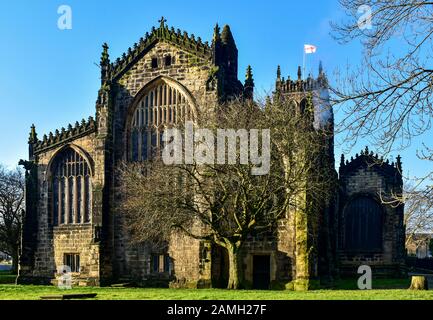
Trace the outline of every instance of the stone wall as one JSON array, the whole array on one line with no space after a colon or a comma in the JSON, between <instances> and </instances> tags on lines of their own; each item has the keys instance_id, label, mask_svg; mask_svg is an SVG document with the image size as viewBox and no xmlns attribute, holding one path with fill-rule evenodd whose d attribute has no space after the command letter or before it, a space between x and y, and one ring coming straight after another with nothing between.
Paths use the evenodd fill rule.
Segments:
<instances>
[{"instance_id":1,"label":"stone wall","mask_svg":"<svg viewBox=\"0 0 433 320\"><path fill-rule=\"evenodd\" d=\"M101 190L104 183L104 176L103 153L98 147L98 141L95 131L75 140L57 144L53 147L49 147L35 154L35 161L37 165L37 181L39 194L37 204L37 240L34 264L31 270L21 269L19 277L33 279L32 282L47 283L54 279L57 268L64 264L64 253L79 253L83 268L80 273L73 275L73 281L80 284L99 284L99 243L95 242L95 230L101 223ZM88 160L91 165L92 175L92 211L90 223L52 226L52 209L50 204L51 194L51 163L57 153L66 147L71 147L75 149Z\"/></svg>"},{"instance_id":2,"label":"stone wall","mask_svg":"<svg viewBox=\"0 0 433 320\"><path fill-rule=\"evenodd\" d=\"M80 254L80 273L73 273L73 285L91 285L95 286L99 285L99 265L100 261L99 256L99 245L94 239L93 229L91 224L76 225L63 225L54 227L53 239L54 247L54 262L57 267L65 264L64 257L65 254Z\"/></svg>"},{"instance_id":3,"label":"stone wall","mask_svg":"<svg viewBox=\"0 0 433 320\"><path fill-rule=\"evenodd\" d=\"M122 197L118 189L117 166L128 157L128 133L131 116L137 103L149 84L161 79L175 83L191 96L197 119L205 113L212 112L218 102L243 92L242 84L237 80L237 49L229 28L225 27L221 38L216 26L212 46L205 45L192 37L169 31L162 20L161 25L114 64L110 64L106 44L101 61L101 88L96 105L96 124L91 121L46 137L41 141L37 140L35 131L31 133L30 160L35 167L35 213L37 238L31 259L21 259L19 279L33 279L33 282L48 283L54 279L56 268L64 264L64 254L80 253L81 271L73 275L74 284L93 285L130 281L142 285L169 285L173 287L208 287L226 271L224 252L204 241L196 240L179 233L174 233L166 249L157 249L148 244L138 245L133 243L124 227L125 218L117 206ZM351 197L361 194L376 196L378 191L401 191L401 164L376 167L364 166L358 158L340 167L340 188L339 199L332 198L328 204L318 204L318 209L312 208L309 191L303 189L298 198L300 205L292 210L281 220L274 235L250 238L241 250L244 287L251 287L253 282L253 262L255 254L270 256L270 278L273 289L287 287L295 280L308 280L317 276L321 269L327 270L335 257L335 242L341 242L344 225L344 208ZM92 170L92 222L84 224L53 226L51 222L50 163L57 153L67 146L73 147L89 160ZM403 207L384 206L383 251L370 254L352 254L339 247L340 271L352 274L359 264L369 264L386 273L398 270L403 263L404 245ZM278 71L277 94L284 94L295 102L299 110L306 91L316 88L311 79L303 82L299 68L297 82L281 79ZM317 176L331 170L334 175L333 141L332 137L323 142L323 157L319 155ZM157 272L152 271L152 254L168 254L171 260L169 271ZM326 80L321 70L318 85ZM165 65L165 58L171 56L171 65ZM333 205L338 206L338 214L333 215ZM305 162L302 149L297 155ZM158 67L152 66L152 59L157 59ZM331 185L326 192L335 193ZM332 239L332 233L338 234L337 240ZM313 222L308 215L318 216ZM314 254L310 254L311 249L317 250ZM33 231L26 225L25 230Z\"/></svg>"},{"instance_id":4,"label":"stone wall","mask_svg":"<svg viewBox=\"0 0 433 320\"><path fill-rule=\"evenodd\" d=\"M373 156L366 153L358 156L350 162L346 162L340 169L340 183L341 189L339 203L339 244L338 255L341 275L356 276L357 269L361 264L371 265L374 275L378 276L391 275L398 275L403 271L405 258L404 247L405 230L403 223L403 206L394 207L390 205L381 204L383 211L382 249L377 252L353 252L347 251L344 247L345 213L344 209L350 200L358 196L366 196L374 200L380 204L382 199L388 199L393 194L401 194L402 186L401 172L397 165L391 164L380 161Z\"/></svg>"},{"instance_id":5,"label":"stone wall","mask_svg":"<svg viewBox=\"0 0 433 320\"><path fill-rule=\"evenodd\" d=\"M203 112L212 110L218 98L217 88L209 88L208 81L214 67L211 60L196 56L186 51L167 43L157 42L149 51L128 70L117 79L113 85L113 137L114 159L113 174L115 175L116 164L123 160L127 160L128 141L127 136L128 116L133 110L131 109L140 92L150 82L160 76L166 77L179 83L193 96L196 110L198 117ZM173 285L197 286L209 285L210 281L210 267L200 266L200 251L203 244L196 240L176 235L177 241L172 241L169 251L173 261L173 273L176 277ZM112 207L114 226L114 273L117 279L125 279L129 277L145 279L147 275L141 271L151 252L140 246L132 245L123 225L123 215L116 208ZM165 66L164 61L166 56L171 56L172 62L170 66ZM158 59L158 68L152 68L152 58ZM121 196L116 190L114 198L119 199ZM118 182L114 178L114 191ZM205 271L207 267L209 271Z\"/></svg>"}]
</instances>

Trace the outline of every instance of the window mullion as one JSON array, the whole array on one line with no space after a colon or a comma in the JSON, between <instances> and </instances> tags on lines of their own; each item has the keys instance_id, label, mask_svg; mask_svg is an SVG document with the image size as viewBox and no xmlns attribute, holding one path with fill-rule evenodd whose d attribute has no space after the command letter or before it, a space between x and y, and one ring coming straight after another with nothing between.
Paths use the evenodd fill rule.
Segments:
<instances>
[{"instance_id":1,"label":"window mullion","mask_svg":"<svg viewBox=\"0 0 433 320\"><path fill-rule=\"evenodd\" d=\"M78 207L77 187L77 176L74 176L73 179L73 184L74 188L73 192L74 202L73 200L74 207L73 211L74 223L78 223L78 215L77 217L78 211L77 209Z\"/></svg>"},{"instance_id":2,"label":"window mullion","mask_svg":"<svg viewBox=\"0 0 433 320\"><path fill-rule=\"evenodd\" d=\"M70 223L69 218L70 203L69 194L69 177L65 177L65 224L69 224Z\"/></svg>"}]
</instances>

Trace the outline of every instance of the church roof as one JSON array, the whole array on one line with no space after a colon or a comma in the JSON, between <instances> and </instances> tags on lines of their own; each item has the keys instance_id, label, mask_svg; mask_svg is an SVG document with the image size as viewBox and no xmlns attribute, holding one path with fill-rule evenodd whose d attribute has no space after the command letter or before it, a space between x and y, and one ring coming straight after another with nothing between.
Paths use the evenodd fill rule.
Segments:
<instances>
[{"instance_id":1,"label":"church roof","mask_svg":"<svg viewBox=\"0 0 433 320\"><path fill-rule=\"evenodd\" d=\"M344 155L342 153L339 171L340 175L346 175L351 173L361 167L370 167L382 172L388 174L392 175L397 174L401 177L402 173L402 166L401 157L397 155L397 161L390 163L388 159L386 161L381 157L369 151L367 146L364 151L363 149L360 154L356 153L355 158L351 157L350 161L345 159Z\"/></svg>"},{"instance_id":2,"label":"church roof","mask_svg":"<svg viewBox=\"0 0 433 320\"><path fill-rule=\"evenodd\" d=\"M180 28L175 31L174 27L169 28L165 23L167 21L162 17L158 28L152 27L150 34L147 31L144 37L140 38L139 42L134 44L132 48L131 47L119 58L115 62L110 65L113 79L119 76L145 54L157 41L165 41L186 51L202 57L208 59L212 58L212 52L211 47L207 41L203 43L201 37L195 38L194 34L189 34L185 31L181 32Z\"/></svg>"}]
</instances>

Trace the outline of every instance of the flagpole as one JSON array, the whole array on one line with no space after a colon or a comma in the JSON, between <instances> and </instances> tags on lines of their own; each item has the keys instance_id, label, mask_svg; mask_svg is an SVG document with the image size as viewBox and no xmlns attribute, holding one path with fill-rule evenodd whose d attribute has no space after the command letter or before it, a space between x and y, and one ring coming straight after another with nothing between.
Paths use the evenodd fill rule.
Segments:
<instances>
[{"instance_id":1,"label":"flagpole","mask_svg":"<svg viewBox=\"0 0 433 320\"><path fill-rule=\"evenodd\" d=\"M303 64L302 75L302 79L304 79L305 75L305 47L304 45L303 52Z\"/></svg>"}]
</instances>

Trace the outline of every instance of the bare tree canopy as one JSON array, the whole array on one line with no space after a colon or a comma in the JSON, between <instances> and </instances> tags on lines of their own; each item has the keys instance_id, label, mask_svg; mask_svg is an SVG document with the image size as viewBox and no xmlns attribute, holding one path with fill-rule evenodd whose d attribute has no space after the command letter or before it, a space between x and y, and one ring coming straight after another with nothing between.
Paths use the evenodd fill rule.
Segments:
<instances>
[{"instance_id":1,"label":"bare tree canopy","mask_svg":"<svg viewBox=\"0 0 433 320\"><path fill-rule=\"evenodd\" d=\"M290 207L297 206L296 197L308 188L315 189L311 193L318 197L326 195L324 184L329 185L330 181L326 179L311 179L319 160L312 157L323 154L316 149L323 147L323 132L319 133L312 129L312 122L308 117L294 114L292 105L283 100L272 103L268 102L266 106L251 102L238 101L220 106L215 113L216 117L202 115L199 125L216 131L217 127L238 130L271 129L270 171L263 175L251 175L252 164L240 164L242 153L236 149L236 162L232 164L201 164L195 161L191 164L166 165L161 161L149 161L138 163L124 163L121 172L122 199L120 208L127 218L127 227L135 241L169 242L171 232L182 232L193 238L209 241L226 249L229 257L229 279L228 288L236 289L240 287L241 269L239 265L239 251L248 237L265 233L274 234L278 220L285 217Z\"/></svg>"},{"instance_id":2,"label":"bare tree canopy","mask_svg":"<svg viewBox=\"0 0 433 320\"><path fill-rule=\"evenodd\" d=\"M350 140L367 137L372 138L385 153L395 148L407 146L413 137L420 135L431 129L433 111L431 103L433 66L432 65L433 2L409 0L376 0L368 3L371 9L371 18L367 21L359 21L358 9L367 3L360 0L353 1L339 0L346 12L349 21L333 25L333 36L341 43L360 40L364 49L364 60L358 70L351 70L347 77L342 77L334 88L336 103L346 103L345 116L341 126L349 136ZM370 22L371 28L367 27Z\"/></svg>"},{"instance_id":3,"label":"bare tree canopy","mask_svg":"<svg viewBox=\"0 0 433 320\"><path fill-rule=\"evenodd\" d=\"M0 167L0 250L11 256L13 260L13 271L16 272L18 264L18 252L20 241L22 222L22 216L24 205L24 177L22 172L20 169L10 170Z\"/></svg>"},{"instance_id":4,"label":"bare tree canopy","mask_svg":"<svg viewBox=\"0 0 433 320\"><path fill-rule=\"evenodd\" d=\"M332 24L334 38L341 43L360 42L363 48L363 59L358 67L348 68L345 75L340 74L332 89L334 103L340 105L343 118L337 128L345 138L344 142L354 145L361 139L366 139L375 145L379 152L385 155L393 151L405 149L413 143L415 138L423 143L417 155L421 159L426 161L426 167L432 164L433 151L429 137L432 132L433 109L432 105L433 75L432 55L433 43L433 2L414 0L378 0L366 2L359 0L339 0L346 14L345 21ZM433 195L433 188L431 184L433 174L430 167L424 175L416 178L406 190L404 195L399 195L397 201L407 201L407 219L409 233L424 228L423 232L431 230Z\"/></svg>"}]
</instances>

